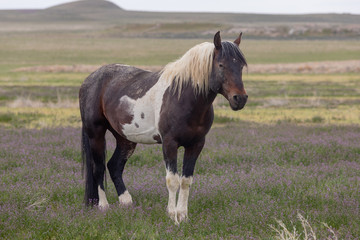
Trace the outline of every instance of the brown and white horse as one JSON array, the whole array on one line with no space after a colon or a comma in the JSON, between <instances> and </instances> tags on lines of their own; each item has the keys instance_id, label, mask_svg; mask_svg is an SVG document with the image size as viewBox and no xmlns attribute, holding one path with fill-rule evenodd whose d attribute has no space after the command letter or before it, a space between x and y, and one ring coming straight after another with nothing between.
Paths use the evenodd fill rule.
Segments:
<instances>
[{"instance_id":1,"label":"brown and white horse","mask_svg":"<svg viewBox=\"0 0 360 240\"><path fill-rule=\"evenodd\" d=\"M82 151L83 161L86 166L86 179L85 200L88 205L97 205L103 209L109 207L104 188L105 159L106 151L105 133L108 129L114 136L117 143L115 151L107 165L111 178L115 185L119 199L120 204L132 204L132 197L126 188L122 178L123 169L128 159L134 151L137 143L154 144L162 144L166 170L166 184L169 194L169 198L167 210L170 217L177 223L187 219L189 190L192 180L196 161L205 143L205 137L212 125L214 116L212 103L219 92L229 101L232 110L241 110L247 102L247 96L242 80L242 68L248 64L239 48L242 33L234 42L221 41L220 32L214 35L214 43L203 43L195 46L189 50L178 60L168 64L161 72L152 72L143 70L130 66L115 64L103 66L88 77L81 86L79 94L82 124ZM182 145L185 148L182 173L180 177L177 170L177 151ZM179 190L179 196L176 204L176 195Z\"/></svg>"}]
</instances>

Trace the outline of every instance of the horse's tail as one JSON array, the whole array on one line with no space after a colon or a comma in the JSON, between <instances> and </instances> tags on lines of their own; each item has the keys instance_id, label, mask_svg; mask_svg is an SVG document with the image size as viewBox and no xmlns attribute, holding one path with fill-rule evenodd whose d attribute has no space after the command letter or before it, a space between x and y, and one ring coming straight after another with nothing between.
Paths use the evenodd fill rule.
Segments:
<instances>
[{"instance_id":1,"label":"horse's tail","mask_svg":"<svg viewBox=\"0 0 360 240\"><path fill-rule=\"evenodd\" d=\"M90 205L91 203L91 199L97 199L96 192L94 192L94 179L92 165L93 167L92 160L92 154L90 144L89 136L87 135L83 125L82 130L82 139L81 143L82 147L81 151L82 155L82 164L83 176L85 173L85 194L84 201L86 205Z\"/></svg>"},{"instance_id":2,"label":"horse's tail","mask_svg":"<svg viewBox=\"0 0 360 240\"><path fill-rule=\"evenodd\" d=\"M99 169L93 169L96 168L97 164L95 164L94 157L91 149L89 136L88 135L85 130L83 125L82 130L81 148L82 156L82 167L83 177L85 173L85 194L84 201L87 206L97 204L97 203L99 199L98 191L98 187L96 181L96 177L94 174ZM105 150L102 154L103 165L105 166L105 164L106 148ZM106 178L105 180L105 187L106 185ZM104 175L106 175L106 172L104 172ZM106 143L104 142L104 143L106 147Z\"/></svg>"}]
</instances>

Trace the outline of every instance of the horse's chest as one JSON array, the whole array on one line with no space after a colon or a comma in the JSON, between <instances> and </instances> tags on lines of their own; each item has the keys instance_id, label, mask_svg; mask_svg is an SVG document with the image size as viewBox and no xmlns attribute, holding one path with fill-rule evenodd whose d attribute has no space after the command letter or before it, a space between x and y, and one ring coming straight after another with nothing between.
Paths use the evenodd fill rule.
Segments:
<instances>
[{"instance_id":1,"label":"horse's chest","mask_svg":"<svg viewBox=\"0 0 360 240\"><path fill-rule=\"evenodd\" d=\"M129 97L125 95L120 98L119 101L118 109L122 109L126 111L126 114L132 116L131 122L122 125L122 132L125 137L129 140L134 142L150 144L155 143L161 142L161 137L158 125L160 116L160 112L164 93L167 87L162 85L164 84L158 82L142 97L136 100ZM119 114L123 114L124 112L119 111L118 110Z\"/></svg>"}]
</instances>

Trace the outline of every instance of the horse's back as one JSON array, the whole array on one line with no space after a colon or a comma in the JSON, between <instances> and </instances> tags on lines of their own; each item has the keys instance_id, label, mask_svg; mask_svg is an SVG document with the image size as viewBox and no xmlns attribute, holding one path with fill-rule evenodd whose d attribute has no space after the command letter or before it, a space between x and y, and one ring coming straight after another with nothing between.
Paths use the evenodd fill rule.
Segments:
<instances>
[{"instance_id":1,"label":"horse's back","mask_svg":"<svg viewBox=\"0 0 360 240\"><path fill-rule=\"evenodd\" d=\"M110 65L105 65L101 67L94 72L89 75L84 81L80 89L80 93L84 89L89 90L89 88L94 88L98 89L110 82L115 82L120 85L125 85L129 84L129 82L133 80L134 76L144 73L148 73L150 72L135 67L126 65L118 64L108 64Z\"/></svg>"},{"instance_id":2,"label":"horse's back","mask_svg":"<svg viewBox=\"0 0 360 240\"><path fill-rule=\"evenodd\" d=\"M103 111L102 107L103 97L107 95L114 96L126 91L126 88L128 88L134 84L136 85L140 85L139 83L135 84L142 75L150 74L151 72L147 71L131 66L119 64L110 64L101 67L94 72L89 75L84 81L80 88L79 95L79 100L81 115L83 122L90 121L97 121L104 120Z\"/></svg>"}]
</instances>

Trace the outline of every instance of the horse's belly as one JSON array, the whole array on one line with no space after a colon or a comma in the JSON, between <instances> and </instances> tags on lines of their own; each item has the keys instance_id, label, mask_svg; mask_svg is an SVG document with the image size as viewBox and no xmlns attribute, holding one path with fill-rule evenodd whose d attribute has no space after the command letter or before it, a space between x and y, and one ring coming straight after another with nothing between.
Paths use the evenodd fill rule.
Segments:
<instances>
[{"instance_id":1,"label":"horse's belly","mask_svg":"<svg viewBox=\"0 0 360 240\"><path fill-rule=\"evenodd\" d=\"M133 123L135 124L128 124L123 126L123 133L127 139L133 142L139 143L150 144L159 143L158 139L160 135L158 129L154 127L149 126L145 127L142 127L137 124Z\"/></svg>"}]
</instances>

